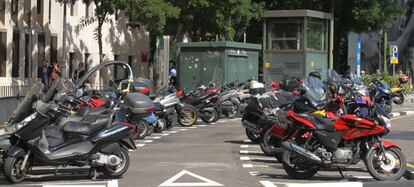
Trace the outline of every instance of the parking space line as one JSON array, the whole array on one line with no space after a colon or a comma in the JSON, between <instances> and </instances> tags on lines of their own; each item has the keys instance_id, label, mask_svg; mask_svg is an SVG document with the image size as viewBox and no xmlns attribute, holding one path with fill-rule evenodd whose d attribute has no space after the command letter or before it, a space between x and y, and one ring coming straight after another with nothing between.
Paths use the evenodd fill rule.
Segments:
<instances>
[{"instance_id":1,"label":"parking space line","mask_svg":"<svg viewBox=\"0 0 414 187\"><path fill-rule=\"evenodd\" d=\"M204 127L208 125L206 125L199 125L197 126Z\"/></svg>"},{"instance_id":2,"label":"parking space line","mask_svg":"<svg viewBox=\"0 0 414 187\"><path fill-rule=\"evenodd\" d=\"M149 136L148 139L160 139L162 137L160 136Z\"/></svg>"},{"instance_id":3,"label":"parking space line","mask_svg":"<svg viewBox=\"0 0 414 187\"><path fill-rule=\"evenodd\" d=\"M166 133L163 133L159 135L163 136L167 136L171 134Z\"/></svg>"},{"instance_id":4,"label":"parking space line","mask_svg":"<svg viewBox=\"0 0 414 187\"><path fill-rule=\"evenodd\" d=\"M180 131L185 131L189 129L176 129Z\"/></svg>"},{"instance_id":5,"label":"parking space line","mask_svg":"<svg viewBox=\"0 0 414 187\"><path fill-rule=\"evenodd\" d=\"M146 145L147 144L136 144L137 147L142 147Z\"/></svg>"},{"instance_id":6,"label":"parking space line","mask_svg":"<svg viewBox=\"0 0 414 187\"><path fill-rule=\"evenodd\" d=\"M242 164L242 167L245 168L253 168L253 165L251 164Z\"/></svg>"},{"instance_id":7,"label":"parking space line","mask_svg":"<svg viewBox=\"0 0 414 187\"><path fill-rule=\"evenodd\" d=\"M162 131L166 133L172 133L170 134L177 133L178 133L178 131Z\"/></svg>"},{"instance_id":8,"label":"parking space line","mask_svg":"<svg viewBox=\"0 0 414 187\"><path fill-rule=\"evenodd\" d=\"M251 143L253 142L249 139L245 139L247 140L243 140L243 143Z\"/></svg>"},{"instance_id":9,"label":"parking space line","mask_svg":"<svg viewBox=\"0 0 414 187\"><path fill-rule=\"evenodd\" d=\"M262 175L258 172L256 171L252 171L248 173L251 175L254 176L258 176Z\"/></svg>"},{"instance_id":10,"label":"parking space line","mask_svg":"<svg viewBox=\"0 0 414 187\"><path fill-rule=\"evenodd\" d=\"M258 181L265 187L277 187L275 184L270 181Z\"/></svg>"},{"instance_id":11,"label":"parking space line","mask_svg":"<svg viewBox=\"0 0 414 187\"><path fill-rule=\"evenodd\" d=\"M245 161L249 161L250 159L250 157L240 157L240 160Z\"/></svg>"},{"instance_id":12,"label":"parking space line","mask_svg":"<svg viewBox=\"0 0 414 187\"><path fill-rule=\"evenodd\" d=\"M248 153L255 154L263 154L263 152L257 151L242 150L240 150L240 154L250 154Z\"/></svg>"},{"instance_id":13,"label":"parking space line","mask_svg":"<svg viewBox=\"0 0 414 187\"><path fill-rule=\"evenodd\" d=\"M250 146L248 145L240 145L240 148L248 148Z\"/></svg>"},{"instance_id":14,"label":"parking space line","mask_svg":"<svg viewBox=\"0 0 414 187\"><path fill-rule=\"evenodd\" d=\"M146 140L142 142L146 143L152 143L154 141L152 140Z\"/></svg>"}]
</instances>

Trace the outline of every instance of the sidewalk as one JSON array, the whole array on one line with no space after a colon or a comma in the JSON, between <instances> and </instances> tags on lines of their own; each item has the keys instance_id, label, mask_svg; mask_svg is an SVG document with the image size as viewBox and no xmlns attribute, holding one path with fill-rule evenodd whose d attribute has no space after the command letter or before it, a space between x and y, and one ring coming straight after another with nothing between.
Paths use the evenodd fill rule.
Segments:
<instances>
[{"instance_id":1,"label":"sidewalk","mask_svg":"<svg viewBox=\"0 0 414 187\"><path fill-rule=\"evenodd\" d=\"M403 104L401 105L397 105L393 104L393 109L391 113L390 112L390 117L393 118L401 116L410 115L414 114L414 94L409 94L411 95L407 95Z\"/></svg>"}]
</instances>

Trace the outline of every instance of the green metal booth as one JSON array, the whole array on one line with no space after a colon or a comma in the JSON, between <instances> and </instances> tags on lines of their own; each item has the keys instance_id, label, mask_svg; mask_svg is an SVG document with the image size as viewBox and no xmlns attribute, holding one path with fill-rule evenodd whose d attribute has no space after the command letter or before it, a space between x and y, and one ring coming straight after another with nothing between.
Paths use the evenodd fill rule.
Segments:
<instances>
[{"instance_id":1,"label":"green metal booth","mask_svg":"<svg viewBox=\"0 0 414 187\"><path fill-rule=\"evenodd\" d=\"M263 72L265 72L266 79L276 80L278 81L286 77L298 77L303 78L310 72L315 71L324 72L328 67L328 60L332 66L332 57L329 53L332 49L329 35L333 29L333 24L330 28L332 18L331 14L308 10L273 10L264 12L263 17L264 21L263 26L264 35L263 46Z\"/></svg>"},{"instance_id":2,"label":"green metal booth","mask_svg":"<svg viewBox=\"0 0 414 187\"><path fill-rule=\"evenodd\" d=\"M177 66L177 71L178 85L180 89L190 89L195 88L196 85L202 83L207 84L213 80L213 75L214 75L215 82L218 78L223 85L232 82L238 78L241 83L252 77L257 81L259 67L258 63L259 59L259 54L262 49L262 45L255 44L234 42L222 41L216 41L214 42L199 42L181 43L177 45L180 49L179 56L179 60Z\"/></svg>"}]
</instances>

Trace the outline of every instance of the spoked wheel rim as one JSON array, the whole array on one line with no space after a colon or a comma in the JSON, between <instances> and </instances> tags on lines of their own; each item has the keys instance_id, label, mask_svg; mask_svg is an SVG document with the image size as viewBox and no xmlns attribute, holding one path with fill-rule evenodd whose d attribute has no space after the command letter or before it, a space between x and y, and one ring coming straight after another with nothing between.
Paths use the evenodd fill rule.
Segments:
<instances>
[{"instance_id":1,"label":"spoked wheel rim","mask_svg":"<svg viewBox=\"0 0 414 187\"><path fill-rule=\"evenodd\" d=\"M137 133L139 133L139 137L143 137L144 136L147 134L148 128L149 126L145 123L147 122L141 121L139 121L137 125L137 128L139 132Z\"/></svg>"},{"instance_id":2,"label":"spoked wheel rim","mask_svg":"<svg viewBox=\"0 0 414 187\"><path fill-rule=\"evenodd\" d=\"M215 115L217 115L215 111L211 112L204 112L204 114L203 115L205 120L209 122L214 120L213 119L217 116ZM205 114L208 113L207 115Z\"/></svg>"},{"instance_id":3,"label":"spoked wheel rim","mask_svg":"<svg viewBox=\"0 0 414 187\"><path fill-rule=\"evenodd\" d=\"M260 138L260 134L254 132L246 128L246 134L249 139L254 142L258 141Z\"/></svg>"},{"instance_id":4,"label":"spoked wheel rim","mask_svg":"<svg viewBox=\"0 0 414 187\"><path fill-rule=\"evenodd\" d=\"M271 135L269 131L267 131L264 136L265 136L263 140L263 142L264 146L268 148L273 150L276 149L276 146L275 146L278 142L278 140L274 137Z\"/></svg>"},{"instance_id":5,"label":"spoked wheel rim","mask_svg":"<svg viewBox=\"0 0 414 187\"><path fill-rule=\"evenodd\" d=\"M371 171L374 175L383 180L393 179L397 179L401 177L402 173L406 171L405 170L406 166L405 167L406 162L404 157L400 151L399 150L398 152L396 148L390 148L392 149L387 149L385 150L385 154L380 150L382 149L376 149L372 159L367 160L371 163L367 163L374 169Z\"/></svg>"},{"instance_id":6,"label":"spoked wheel rim","mask_svg":"<svg viewBox=\"0 0 414 187\"><path fill-rule=\"evenodd\" d=\"M123 153L122 151L117 154L116 154L121 160L121 164L118 164L120 165L114 167L107 165L105 165L106 169L111 172L114 173L120 172L121 171L125 168L126 164L125 159L126 161L127 157L124 152Z\"/></svg>"},{"instance_id":7,"label":"spoked wheel rim","mask_svg":"<svg viewBox=\"0 0 414 187\"><path fill-rule=\"evenodd\" d=\"M21 170L21 167L23 163L23 158L18 158L15 162L12 168L12 173L11 171L12 177L13 177L15 181L23 181L25 178L27 170L28 166L27 168L28 163L26 164L26 168L23 170Z\"/></svg>"},{"instance_id":8,"label":"spoked wheel rim","mask_svg":"<svg viewBox=\"0 0 414 187\"><path fill-rule=\"evenodd\" d=\"M183 108L181 111L180 121L182 125L187 126L194 124L196 119L196 114L197 116L196 112L189 108Z\"/></svg>"}]
</instances>

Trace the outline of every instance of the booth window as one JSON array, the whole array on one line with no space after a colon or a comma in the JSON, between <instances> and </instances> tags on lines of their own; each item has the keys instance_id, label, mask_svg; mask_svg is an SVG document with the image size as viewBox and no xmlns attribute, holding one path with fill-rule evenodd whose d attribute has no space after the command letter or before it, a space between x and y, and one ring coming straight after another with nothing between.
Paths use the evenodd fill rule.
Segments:
<instances>
[{"instance_id":1,"label":"booth window","mask_svg":"<svg viewBox=\"0 0 414 187\"><path fill-rule=\"evenodd\" d=\"M270 22L268 30L268 50L299 50L303 49L303 19L286 19L275 22Z\"/></svg>"},{"instance_id":2,"label":"booth window","mask_svg":"<svg viewBox=\"0 0 414 187\"><path fill-rule=\"evenodd\" d=\"M327 45L327 39L326 41L327 35L327 22L323 20L319 19L312 18L308 18L307 27L307 48L308 50L321 51L326 51Z\"/></svg>"}]
</instances>

